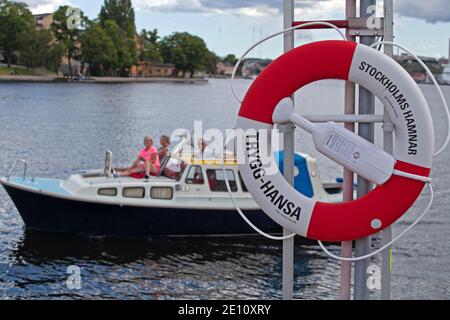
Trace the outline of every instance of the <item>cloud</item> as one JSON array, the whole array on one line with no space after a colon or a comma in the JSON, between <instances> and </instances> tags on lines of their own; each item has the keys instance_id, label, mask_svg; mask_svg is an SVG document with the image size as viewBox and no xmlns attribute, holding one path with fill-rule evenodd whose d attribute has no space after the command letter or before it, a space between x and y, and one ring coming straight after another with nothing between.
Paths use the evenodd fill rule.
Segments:
<instances>
[{"instance_id":1,"label":"cloud","mask_svg":"<svg viewBox=\"0 0 450 320\"><path fill-rule=\"evenodd\" d=\"M280 5L280 1L274 0L214 0L134 0L133 2L136 7L144 10L164 12L194 12L205 13L228 14L240 16L251 16L255 17L276 16L281 13Z\"/></svg>"},{"instance_id":2,"label":"cloud","mask_svg":"<svg viewBox=\"0 0 450 320\"><path fill-rule=\"evenodd\" d=\"M138 8L152 11L171 12L196 12L203 11L201 4L198 0L134 0L133 5Z\"/></svg>"},{"instance_id":3,"label":"cloud","mask_svg":"<svg viewBox=\"0 0 450 320\"><path fill-rule=\"evenodd\" d=\"M133 3L139 8L146 10L165 12L195 12L206 13L227 14L240 16L259 17L280 16L282 13L282 0L134 0ZM398 15L418 18L433 23L450 21L450 0L433 0L429 1L419 0L395 0L395 11ZM345 11L345 1L341 0L295 0L295 16L306 20L317 19L325 19L331 16L343 16Z\"/></svg>"},{"instance_id":4,"label":"cloud","mask_svg":"<svg viewBox=\"0 0 450 320\"><path fill-rule=\"evenodd\" d=\"M254 7L267 7L276 9L280 11L282 6L282 1L276 0L199 0L200 3L205 7L225 10L230 9L234 9Z\"/></svg>"},{"instance_id":5,"label":"cloud","mask_svg":"<svg viewBox=\"0 0 450 320\"><path fill-rule=\"evenodd\" d=\"M69 0L20 0L20 2L23 2L27 4L32 12L35 14L54 12L59 6L64 5L69 5L71 4Z\"/></svg>"},{"instance_id":6,"label":"cloud","mask_svg":"<svg viewBox=\"0 0 450 320\"><path fill-rule=\"evenodd\" d=\"M134 0L133 2L136 7L145 10L164 12L195 12L206 13L227 14L239 16L260 17L280 16L282 13L282 0ZM324 10L330 9L343 8L343 0L295 0L296 13L305 14L305 13L318 15Z\"/></svg>"},{"instance_id":7,"label":"cloud","mask_svg":"<svg viewBox=\"0 0 450 320\"><path fill-rule=\"evenodd\" d=\"M224 14L239 16L254 17L272 17L281 16L283 0L133 0L134 6L138 9L161 12L188 12ZM444 22L450 22L450 0L394 0L395 12L400 16L412 17L424 20L431 23ZM345 1L341 0L295 0L295 16L305 20L318 19L325 19L331 16L344 16ZM53 12L59 5L69 5L71 0L20 0L27 3L34 13Z\"/></svg>"},{"instance_id":8,"label":"cloud","mask_svg":"<svg viewBox=\"0 0 450 320\"><path fill-rule=\"evenodd\" d=\"M310 30L303 30L300 32L296 32L295 35L295 41L300 42L298 41L305 42L309 42L314 41L314 36L312 31Z\"/></svg>"},{"instance_id":9,"label":"cloud","mask_svg":"<svg viewBox=\"0 0 450 320\"><path fill-rule=\"evenodd\" d=\"M395 3L395 11L398 15L403 16L416 18L426 20L424 21L432 23L443 22L450 22L450 1L446 0L433 0L429 1L419 0L396 0Z\"/></svg>"},{"instance_id":10,"label":"cloud","mask_svg":"<svg viewBox=\"0 0 450 320\"><path fill-rule=\"evenodd\" d=\"M329 19L332 17L337 16L343 18L345 14L345 1L337 0L297 0L295 3L295 17L301 18L299 20Z\"/></svg>"},{"instance_id":11,"label":"cloud","mask_svg":"<svg viewBox=\"0 0 450 320\"><path fill-rule=\"evenodd\" d=\"M283 0L132 0L134 7L139 9L157 12L165 12L169 13L178 12L190 12L210 14L225 14L229 15L260 18L269 17L278 17L282 15L282 6ZM345 0L295 0L295 15L308 19L325 18L332 11L343 13ZM61 5L69 5L71 0L21 0L29 5L30 9L35 13L51 12Z\"/></svg>"}]
</instances>

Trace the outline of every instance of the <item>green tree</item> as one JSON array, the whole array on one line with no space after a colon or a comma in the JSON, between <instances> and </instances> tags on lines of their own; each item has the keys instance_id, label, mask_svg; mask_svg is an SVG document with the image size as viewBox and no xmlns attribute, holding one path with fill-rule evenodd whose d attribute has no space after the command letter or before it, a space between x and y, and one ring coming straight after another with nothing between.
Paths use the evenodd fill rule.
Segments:
<instances>
[{"instance_id":1,"label":"green tree","mask_svg":"<svg viewBox=\"0 0 450 320\"><path fill-rule=\"evenodd\" d=\"M55 65L58 65L61 59L61 52L57 46L53 47L51 44L52 40L52 36L50 32L46 30L36 30L34 29L23 37L26 44L19 52L19 59L20 63L30 68L46 67L53 70Z\"/></svg>"},{"instance_id":2,"label":"green tree","mask_svg":"<svg viewBox=\"0 0 450 320\"><path fill-rule=\"evenodd\" d=\"M61 62L62 58L64 55L66 50L65 49L62 45L57 43L53 43L51 46L50 52L49 53L49 57L47 61L47 68L52 71L57 72Z\"/></svg>"},{"instance_id":3,"label":"green tree","mask_svg":"<svg viewBox=\"0 0 450 320\"><path fill-rule=\"evenodd\" d=\"M119 28L125 31L128 37L132 38L136 35L135 19L135 15L131 0L105 0L100 12L99 17L101 25L105 28L107 21L115 21Z\"/></svg>"},{"instance_id":4,"label":"green tree","mask_svg":"<svg viewBox=\"0 0 450 320\"><path fill-rule=\"evenodd\" d=\"M154 61L161 62L162 60L161 54L160 54L157 41L158 41L159 37L157 33L157 29L150 31L143 29L137 38L139 43L139 61Z\"/></svg>"},{"instance_id":5,"label":"green tree","mask_svg":"<svg viewBox=\"0 0 450 320\"><path fill-rule=\"evenodd\" d=\"M136 37L135 15L131 0L105 0L100 12L99 17L100 24L112 39L115 45L117 53L117 62L116 64L121 76L127 76L132 65L137 64L138 60L138 55L136 45Z\"/></svg>"},{"instance_id":6,"label":"green tree","mask_svg":"<svg viewBox=\"0 0 450 320\"><path fill-rule=\"evenodd\" d=\"M102 76L106 73L110 72L118 63L117 51L112 39L108 34L98 23L91 22L81 36L80 38L82 62L88 62L92 74L96 76Z\"/></svg>"},{"instance_id":7,"label":"green tree","mask_svg":"<svg viewBox=\"0 0 450 320\"><path fill-rule=\"evenodd\" d=\"M115 49L117 53L117 58L114 64L115 67L118 68L121 76L127 76L132 65L136 64L137 62L136 45L134 40L129 38L124 30L119 27L116 22L112 20L105 21L105 31L112 41L114 45Z\"/></svg>"},{"instance_id":8,"label":"green tree","mask_svg":"<svg viewBox=\"0 0 450 320\"><path fill-rule=\"evenodd\" d=\"M417 61L413 60L406 60L408 61L404 61L400 62L400 64L407 72L411 74L416 73L422 73L424 72L423 68ZM424 62L428 67L433 74L438 75L442 73L443 69L443 68L439 63L437 59L434 61L426 61Z\"/></svg>"},{"instance_id":9,"label":"green tree","mask_svg":"<svg viewBox=\"0 0 450 320\"><path fill-rule=\"evenodd\" d=\"M237 63L238 59L234 54L228 54L221 60L225 63L228 63L233 65L233 66ZM241 76L242 76L242 73L243 63L241 63L236 71L236 75Z\"/></svg>"},{"instance_id":10,"label":"green tree","mask_svg":"<svg viewBox=\"0 0 450 320\"><path fill-rule=\"evenodd\" d=\"M228 54L228 55L224 57L223 61L235 65L238 60L238 58L233 54Z\"/></svg>"},{"instance_id":11,"label":"green tree","mask_svg":"<svg viewBox=\"0 0 450 320\"><path fill-rule=\"evenodd\" d=\"M174 63L177 71L181 71L184 77L188 71L191 77L193 76L196 70L205 70L208 60L209 52L204 41L199 37L190 34L186 32L181 33L176 32L168 36L163 38L159 43L160 52L165 62L169 62Z\"/></svg>"},{"instance_id":12,"label":"green tree","mask_svg":"<svg viewBox=\"0 0 450 320\"><path fill-rule=\"evenodd\" d=\"M21 3L8 1L2 1L0 4L0 48L6 58L9 68L11 65L13 56L15 52L25 46L26 46L25 35L33 30L35 26L35 21L30 10L25 3Z\"/></svg>"},{"instance_id":13,"label":"green tree","mask_svg":"<svg viewBox=\"0 0 450 320\"><path fill-rule=\"evenodd\" d=\"M150 31L147 31L147 36L150 43L156 46L159 39L160 38L158 34L158 30L156 29L154 29ZM145 31L145 30L146 29L142 30Z\"/></svg>"},{"instance_id":14,"label":"green tree","mask_svg":"<svg viewBox=\"0 0 450 320\"><path fill-rule=\"evenodd\" d=\"M220 60L220 59L214 52L210 51L207 56L206 60L206 64L205 66L206 72L211 75L216 75L217 73L217 64Z\"/></svg>"},{"instance_id":15,"label":"green tree","mask_svg":"<svg viewBox=\"0 0 450 320\"><path fill-rule=\"evenodd\" d=\"M69 75L72 76L72 59L76 58L79 54L79 38L82 31L85 27L88 21L81 10L67 6L60 6L53 15L53 22L51 26L51 31L56 41L64 50L68 60L69 71Z\"/></svg>"}]
</instances>

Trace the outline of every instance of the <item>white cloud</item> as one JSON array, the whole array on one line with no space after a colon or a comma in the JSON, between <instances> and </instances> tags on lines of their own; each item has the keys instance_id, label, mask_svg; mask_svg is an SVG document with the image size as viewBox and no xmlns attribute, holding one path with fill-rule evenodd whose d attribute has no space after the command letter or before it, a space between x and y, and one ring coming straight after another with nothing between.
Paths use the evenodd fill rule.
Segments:
<instances>
[{"instance_id":1,"label":"white cloud","mask_svg":"<svg viewBox=\"0 0 450 320\"><path fill-rule=\"evenodd\" d=\"M220 14L227 14L239 16L256 17L276 16L281 14L281 0L134 0L133 3L138 9L163 12L194 12Z\"/></svg>"},{"instance_id":2,"label":"white cloud","mask_svg":"<svg viewBox=\"0 0 450 320\"><path fill-rule=\"evenodd\" d=\"M330 19L330 17L339 16L344 19L345 13L345 1L337 0L302 0L296 1L295 10L295 17L301 20L326 19Z\"/></svg>"},{"instance_id":3,"label":"white cloud","mask_svg":"<svg viewBox=\"0 0 450 320\"><path fill-rule=\"evenodd\" d=\"M163 12L197 12L202 13L229 14L239 16L259 17L274 16L279 15L281 12L274 1L254 0L241 1L225 0L212 1L206 0L134 0L133 3L138 9Z\"/></svg>"},{"instance_id":4,"label":"white cloud","mask_svg":"<svg viewBox=\"0 0 450 320\"><path fill-rule=\"evenodd\" d=\"M239 16L256 17L268 17L281 16L282 12L282 0L134 0L133 3L137 9L164 12L195 12L204 13L227 14ZM295 12L296 16L308 17L306 19L330 17L330 13L337 13L343 15L344 11L345 1L341 0L295 0Z\"/></svg>"},{"instance_id":5,"label":"white cloud","mask_svg":"<svg viewBox=\"0 0 450 320\"><path fill-rule=\"evenodd\" d=\"M68 0L20 0L20 2L24 2L24 3L28 4L29 7L33 14L47 13L54 12L59 6L64 5L70 5L70 1Z\"/></svg>"},{"instance_id":6,"label":"white cloud","mask_svg":"<svg viewBox=\"0 0 450 320\"><path fill-rule=\"evenodd\" d=\"M412 17L424 20L431 23L444 22L450 22L450 1L446 0L430 0L426 1L422 0L395 0L395 11L398 15L403 16Z\"/></svg>"},{"instance_id":7,"label":"white cloud","mask_svg":"<svg viewBox=\"0 0 450 320\"><path fill-rule=\"evenodd\" d=\"M133 5L138 8L141 9L153 11L170 12L190 12L188 11L195 12L204 11L204 10L199 0L134 0Z\"/></svg>"},{"instance_id":8,"label":"white cloud","mask_svg":"<svg viewBox=\"0 0 450 320\"><path fill-rule=\"evenodd\" d=\"M296 32L295 35L295 41L300 42L298 41L305 42L309 42L314 41L314 35L312 31L313 30L303 30L300 32Z\"/></svg>"},{"instance_id":9,"label":"white cloud","mask_svg":"<svg viewBox=\"0 0 450 320\"><path fill-rule=\"evenodd\" d=\"M134 6L138 9L162 12L193 12L204 13L225 14L250 17L269 17L280 16L282 12L282 4L283 0L133 0ZM412 17L424 20L431 23L442 22L450 22L450 0L395 0L395 12L400 16ZM295 0L295 16L300 19L310 20L313 19L325 19L331 16L343 16L345 11L345 0ZM59 5L70 5L70 0L20 0L28 4L33 13L53 12Z\"/></svg>"},{"instance_id":10,"label":"white cloud","mask_svg":"<svg viewBox=\"0 0 450 320\"><path fill-rule=\"evenodd\" d=\"M139 9L164 12L191 12L210 13L229 14L243 16L259 17L276 16L281 15L283 0L133 0L134 5ZM450 0L395 0L395 11L398 15L418 18L433 23L443 21L450 21ZM315 19L325 19L331 17L344 16L345 8L345 0L295 0L295 15L300 19L308 20Z\"/></svg>"},{"instance_id":11,"label":"white cloud","mask_svg":"<svg viewBox=\"0 0 450 320\"><path fill-rule=\"evenodd\" d=\"M248 7L236 8L224 10L219 10L221 9L216 10L217 13L224 13L239 16L256 17L254 18L261 17L276 16L280 14L278 9L263 5L257 5L259 6Z\"/></svg>"}]
</instances>

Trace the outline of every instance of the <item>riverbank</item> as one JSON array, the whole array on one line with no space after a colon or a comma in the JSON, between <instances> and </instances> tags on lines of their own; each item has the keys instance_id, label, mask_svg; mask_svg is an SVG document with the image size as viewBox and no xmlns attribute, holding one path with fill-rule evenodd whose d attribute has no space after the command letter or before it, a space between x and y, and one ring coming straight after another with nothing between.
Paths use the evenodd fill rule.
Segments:
<instances>
[{"instance_id":1,"label":"riverbank","mask_svg":"<svg viewBox=\"0 0 450 320\"><path fill-rule=\"evenodd\" d=\"M21 75L0 75L0 82L17 83L52 83L56 82L65 83L82 83L86 84L97 83L104 84L127 83L197 83L207 83L209 79L203 78L133 78L111 77L92 77L88 79L84 80L73 80L65 79L60 77L44 76L35 76L29 75L25 76Z\"/></svg>"}]
</instances>

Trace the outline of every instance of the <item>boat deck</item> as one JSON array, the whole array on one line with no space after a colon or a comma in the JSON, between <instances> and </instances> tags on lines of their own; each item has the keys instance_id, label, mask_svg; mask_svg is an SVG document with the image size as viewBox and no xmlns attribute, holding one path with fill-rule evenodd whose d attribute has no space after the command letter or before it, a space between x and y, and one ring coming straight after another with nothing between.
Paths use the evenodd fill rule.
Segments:
<instances>
[{"instance_id":1,"label":"boat deck","mask_svg":"<svg viewBox=\"0 0 450 320\"><path fill-rule=\"evenodd\" d=\"M10 177L9 180L2 178L2 182L9 183L24 187L28 189L33 189L37 191L42 192L54 193L64 195L71 195L71 193L67 190L61 186L62 181L58 179L38 178L33 178L35 179L28 178L24 180L22 177Z\"/></svg>"}]
</instances>

